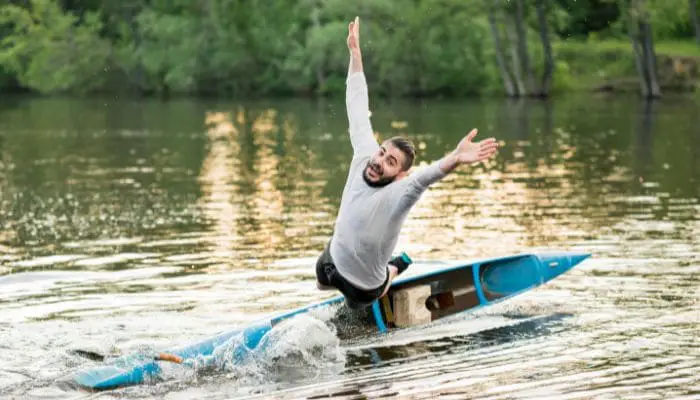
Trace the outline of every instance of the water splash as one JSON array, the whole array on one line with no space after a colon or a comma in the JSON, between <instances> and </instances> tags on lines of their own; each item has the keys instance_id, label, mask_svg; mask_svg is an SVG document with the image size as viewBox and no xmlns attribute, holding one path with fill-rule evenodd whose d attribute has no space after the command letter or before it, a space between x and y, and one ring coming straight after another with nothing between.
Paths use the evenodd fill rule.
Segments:
<instances>
[{"instance_id":1,"label":"water splash","mask_svg":"<svg viewBox=\"0 0 700 400\"><path fill-rule=\"evenodd\" d=\"M198 380L213 377L235 383L237 387L255 388L263 385L268 387L272 384L279 386L313 379L326 374L336 375L345 369L346 357L334 326L328 322L331 314L327 313L328 318L322 318L309 314L299 315L281 322L266 334L255 349L246 347L243 333L233 337L215 349L212 355L191 360L187 363L197 371L192 378ZM187 380L188 374L181 368L171 368L165 373L178 380Z\"/></svg>"}]
</instances>

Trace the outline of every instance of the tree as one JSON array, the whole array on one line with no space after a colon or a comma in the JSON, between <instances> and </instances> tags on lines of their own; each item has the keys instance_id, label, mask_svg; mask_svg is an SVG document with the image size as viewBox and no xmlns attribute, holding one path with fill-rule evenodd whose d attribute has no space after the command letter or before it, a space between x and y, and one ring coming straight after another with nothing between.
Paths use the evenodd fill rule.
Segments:
<instances>
[{"instance_id":1,"label":"tree","mask_svg":"<svg viewBox=\"0 0 700 400\"><path fill-rule=\"evenodd\" d=\"M552 85L554 70L554 59L551 41L550 42L547 17L547 0L537 0L536 9L540 31L540 36L544 53L544 64L542 82L540 88L540 95L544 97L548 96Z\"/></svg>"},{"instance_id":2,"label":"tree","mask_svg":"<svg viewBox=\"0 0 700 400\"><path fill-rule=\"evenodd\" d=\"M700 44L700 16L698 15L698 11L697 0L689 0L689 13L692 24L694 29L696 41Z\"/></svg>"},{"instance_id":3,"label":"tree","mask_svg":"<svg viewBox=\"0 0 700 400\"><path fill-rule=\"evenodd\" d=\"M547 14L548 10L548 0L536 0L535 6L536 18L535 24L537 27L543 51L543 68L541 80L536 80L530 58L530 52L528 48L528 27L523 0L516 0L515 5L515 10L504 10L498 1L486 0L486 9L492 37L495 49L497 67L507 94L512 97L523 96L536 96L545 97L549 96L554 76L554 56L549 31ZM500 12L509 16L504 23L505 29L506 45L504 46L501 39L500 30L496 15ZM505 49L510 44L510 65L508 65Z\"/></svg>"},{"instance_id":4,"label":"tree","mask_svg":"<svg viewBox=\"0 0 700 400\"><path fill-rule=\"evenodd\" d=\"M320 20L321 6L318 1L314 1L311 7L310 19L314 30L320 29L321 24ZM321 58L316 66L316 84L319 91L325 86L325 74L324 70L325 58L321 54Z\"/></svg>"},{"instance_id":5,"label":"tree","mask_svg":"<svg viewBox=\"0 0 700 400\"><path fill-rule=\"evenodd\" d=\"M644 97L661 97L661 92L657 72L656 57L653 40L653 35L651 23L649 16L648 5L645 0L621 0L621 4L625 10L625 16L627 23L628 33L633 49L637 69L640 79L641 92Z\"/></svg>"},{"instance_id":6,"label":"tree","mask_svg":"<svg viewBox=\"0 0 700 400\"><path fill-rule=\"evenodd\" d=\"M525 22L523 0L515 0L515 7L514 22L516 35L515 39L518 59L525 77L525 91L522 95L533 95L536 91L535 84L534 73L531 67L530 56L528 49L528 37Z\"/></svg>"},{"instance_id":7,"label":"tree","mask_svg":"<svg viewBox=\"0 0 700 400\"><path fill-rule=\"evenodd\" d=\"M22 85L41 93L77 92L82 93L101 88L105 76L110 50L109 43L99 37L101 25L98 13L86 13L81 24L78 24L78 18L71 13L63 12L54 0L31 0L31 7L25 8L11 4L0 7L0 27L5 27L6 33L0 42L0 65L15 74Z\"/></svg>"},{"instance_id":8,"label":"tree","mask_svg":"<svg viewBox=\"0 0 700 400\"><path fill-rule=\"evenodd\" d=\"M494 8L499 6L498 0L486 0L486 5L488 14L488 18L494 44L497 65L506 93L510 97L516 97L517 95L513 80L509 73L505 55L504 48L500 35L498 26L496 20Z\"/></svg>"}]
</instances>

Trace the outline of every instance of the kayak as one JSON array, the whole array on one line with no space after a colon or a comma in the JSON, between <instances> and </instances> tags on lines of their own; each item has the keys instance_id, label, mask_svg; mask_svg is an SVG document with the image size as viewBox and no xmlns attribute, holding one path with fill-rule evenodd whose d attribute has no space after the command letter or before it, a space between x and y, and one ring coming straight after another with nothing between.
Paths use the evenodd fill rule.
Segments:
<instances>
[{"instance_id":1,"label":"kayak","mask_svg":"<svg viewBox=\"0 0 700 400\"><path fill-rule=\"evenodd\" d=\"M345 300L342 295L261 320L246 327L230 329L212 337L163 352L160 357L145 357L137 355L126 355L95 367L84 369L73 375L73 381L80 387L91 390L102 390L146 383L158 378L162 370L162 363L175 361L187 365L187 361L209 356L220 346L228 343L231 360L242 360L250 352L264 345L266 334L283 321L319 308L337 305L339 314L354 314L353 324L361 324L379 334L398 329L427 324L445 317L482 308L505 300L533 289L565 273L589 257L588 253L561 252L557 253L528 253L496 258L428 265L421 268L416 264L394 280L387 294L364 310L352 310L342 304ZM231 346L232 338L235 344Z\"/></svg>"}]
</instances>

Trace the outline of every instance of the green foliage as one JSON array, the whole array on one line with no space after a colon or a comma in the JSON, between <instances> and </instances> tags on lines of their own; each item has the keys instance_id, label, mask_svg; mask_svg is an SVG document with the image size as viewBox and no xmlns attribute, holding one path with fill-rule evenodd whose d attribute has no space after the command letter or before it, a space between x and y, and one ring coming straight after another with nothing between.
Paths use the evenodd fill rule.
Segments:
<instances>
[{"instance_id":1,"label":"green foliage","mask_svg":"<svg viewBox=\"0 0 700 400\"><path fill-rule=\"evenodd\" d=\"M555 62L555 68L554 75L556 76L556 80L554 80L553 88L553 92L557 93L571 91L577 89L576 80L567 61L560 60Z\"/></svg>"},{"instance_id":2,"label":"green foliage","mask_svg":"<svg viewBox=\"0 0 700 400\"><path fill-rule=\"evenodd\" d=\"M666 40L681 37L691 37L693 33L690 21L688 0L647 0L649 3L649 12L654 31L656 37L662 40Z\"/></svg>"},{"instance_id":3,"label":"green foliage","mask_svg":"<svg viewBox=\"0 0 700 400\"><path fill-rule=\"evenodd\" d=\"M223 95L243 96L300 94L305 93L342 94L349 60L345 40L348 22L358 14L362 20L361 38L367 74L373 93L400 96L465 96L504 91L496 65L496 55L486 12L486 1L440 0L211 0L30 0L9 2L0 6L0 88L19 86L40 93L79 93L128 89L146 94ZM556 51L554 91L564 91L578 86L582 75L594 79L602 75L628 74L627 68L633 61L623 16L629 9L628 0L547 0L547 17ZM658 45L693 38L686 0L643 0L645 14L652 24ZM524 0L531 63L539 77L544 66L534 1ZM501 0L502 16L507 24L514 12L513 1ZM566 48L566 40L588 40L585 52ZM598 60L613 53L626 58L612 63ZM693 51L683 43L683 55Z\"/></svg>"},{"instance_id":4,"label":"green foliage","mask_svg":"<svg viewBox=\"0 0 700 400\"><path fill-rule=\"evenodd\" d=\"M198 53L205 45L197 19L189 16L156 13L150 10L140 13L137 19L139 34L143 41L142 45L132 49L124 55L134 57L126 61L133 65L142 65L146 72L149 80L155 87L157 91L171 90L176 91L188 91L196 85L194 79L198 66Z\"/></svg>"},{"instance_id":5,"label":"green foliage","mask_svg":"<svg viewBox=\"0 0 700 400\"><path fill-rule=\"evenodd\" d=\"M98 33L101 28L101 23L97 14L87 12L81 22L72 14L61 10L56 2L51 0L31 0L31 9L25 9L15 5L6 5L0 8L0 24L7 33L0 43L0 65L14 74L21 85L41 93L75 92L80 93L100 88L103 84L104 74L110 52L109 43L99 37Z\"/></svg>"},{"instance_id":6,"label":"green foliage","mask_svg":"<svg viewBox=\"0 0 700 400\"><path fill-rule=\"evenodd\" d=\"M592 33L596 33L604 31L608 29L611 23L617 21L620 16L620 12L617 0L556 0L556 2L565 13L566 17L566 23L562 25L556 25L557 31L563 36L569 38L579 38L588 36Z\"/></svg>"}]
</instances>

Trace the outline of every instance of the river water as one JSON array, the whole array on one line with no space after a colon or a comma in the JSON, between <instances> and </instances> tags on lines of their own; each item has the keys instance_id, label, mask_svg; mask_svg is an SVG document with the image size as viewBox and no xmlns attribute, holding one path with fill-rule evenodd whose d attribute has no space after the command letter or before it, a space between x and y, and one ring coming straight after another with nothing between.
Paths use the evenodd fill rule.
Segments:
<instances>
[{"instance_id":1,"label":"river water","mask_svg":"<svg viewBox=\"0 0 700 400\"><path fill-rule=\"evenodd\" d=\"M584 96L546 102L493 100L401 102L373 101L373 125L380 139L403 133L418 143L418 168L449 151L472 127L480 128L480 139L495 135L504 145L493 162L459 170L426 192L405 223L397 250L407 252L420 264L551 250L586 251L593 256L553 282L500 304L438 323L379 336L339 339L320 315L298 318L279 331L279 346L248 366L223 363L206 372L168 365L162 382L98 393L83 392L68 384L73 373L100 363L75 355L78 348L113 356L177 346L335 295L315 290L313 263L331 234L351 153L343 100L230 102L198 100L142 101L115 99L13 99L0 105L0 397L21 399L126 398L150 399L295 398L666 399L700 399L700 115L697 101L670 97L658 103L644 103L635 98Z\"/></svg>"}]
</instances>

